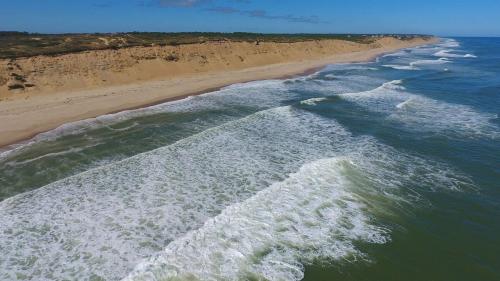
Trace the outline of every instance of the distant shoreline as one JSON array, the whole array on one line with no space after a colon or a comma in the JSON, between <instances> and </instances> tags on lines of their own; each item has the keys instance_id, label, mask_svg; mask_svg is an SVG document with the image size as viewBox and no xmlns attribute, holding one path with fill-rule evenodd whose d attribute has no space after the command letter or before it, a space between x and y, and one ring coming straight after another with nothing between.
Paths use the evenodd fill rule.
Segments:
<instances>
[{"instance_id":1,"label":"distant shoreline","mask_svg":"<svg viewBox=\"0 0 500 281\"><path fill-rule=\"evenodd\" d=\"M52 130L64 124L108 114L151 106L157 104L181 99L191 96L214 91L229 85L259 80L274 79L281 79L316 72L326 65L338 63L347 63L369 61L380 55L405 48L434 43L439 38L417 38L410 40L397 40L393 38L386 39L382 38L377 45L370 44L370 48L343 43L309 43L300 45L301 49L294 50L280 49L281 47L271 46L267 49L276 50L286 58L289 52L296 60L265 64L266 56L262 62L257 54L252 59L255 66L231 69L225 69L221 62L215 62L213 68L209 71L192 72L193 64L186 64L185 68L172 69L166 76L170 79L158 79L158 74L150 81L141 81L129 83L123 85L99 86L71 91L65 89L51 94L50 90L38 92L34 91L19 94L17 98L0 100L0 148L7 149L12 145L28 140L40 133ZM151 63L149 67L161 75L166 70L161 66L157 66ZM138 68L138 75L147 69ZM322 52L314 53L315 48L319 48ZM116 79L120 83L127 83L121 80ZM110 75L104 72L103 76ZM217 70L219 66L223 71ZM40 80L46 83L52 82Z\"/></svg>"}]
</instances>

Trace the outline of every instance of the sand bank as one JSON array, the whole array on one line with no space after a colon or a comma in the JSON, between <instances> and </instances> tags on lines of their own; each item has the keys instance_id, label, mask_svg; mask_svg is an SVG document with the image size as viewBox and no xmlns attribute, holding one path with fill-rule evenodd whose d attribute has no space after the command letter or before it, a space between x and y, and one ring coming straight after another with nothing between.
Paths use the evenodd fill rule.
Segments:
<instances>
[{"instance_id":1,"label":"sand bank","mask_svg":"<svg viewBox=\"0 0 500 281\"><path fill-rule=\"evenodd\" d=\"M0 65L4 71L0 71L0 79L19 79L18 76L8 75L7 71L17 71L30 85L29 89L8 89L7 84L0 88L0 146L11 144L57 127L66 123L133 108L145 106L208 91L231 84L256 80L279 78L294 75L329 64L364 61L372 59L381 54L403 48L431 43L437 40L417 38L410 40L399 40L392 38L382 38L371 44L360 44L352 42L336 40L327 40L291 43L265 43L258 45L247 43L210 43L171 47L130 48L131 49L95 51L51 57L38 57L0 61Z\"/></svg>"}]
</instances>

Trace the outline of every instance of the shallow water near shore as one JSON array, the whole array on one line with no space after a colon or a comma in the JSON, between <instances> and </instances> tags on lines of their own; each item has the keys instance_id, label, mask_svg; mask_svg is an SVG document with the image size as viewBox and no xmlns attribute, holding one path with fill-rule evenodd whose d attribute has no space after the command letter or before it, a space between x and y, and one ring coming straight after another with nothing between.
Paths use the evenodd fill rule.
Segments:
<instances>
[{"instance_id":1,"label":"shallow water near shore","mask_svg":"<svg viewBox=\"0 0 500 281\"><path fill-rule=\"evenodd\" d=\"M500 40L488 38L442 39L438 44L407 49L377 58L376 62L332 65L314 74L282 80L259 81L229 86L218 91L177 101L76 122L39 135L32 140L0 155L0 279L11 280L433 280L500 280L500 274L500 119Z\"/></svg>"}]
</instances>

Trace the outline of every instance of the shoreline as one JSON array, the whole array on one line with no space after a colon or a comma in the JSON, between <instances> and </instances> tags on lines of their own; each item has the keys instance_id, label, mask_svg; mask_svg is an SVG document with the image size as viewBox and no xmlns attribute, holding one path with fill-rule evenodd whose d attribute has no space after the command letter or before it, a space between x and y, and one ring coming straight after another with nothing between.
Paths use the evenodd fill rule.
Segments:
<instances>
[{"instance_id":1,"label":"shoreline","mask_svg":"<svg viewBox=\"0 0 500 281\"><path fill-rule=\"evenodd\" d=\"M203 73L193 76L182 76L170 79L138 82L124 85L103 87L94 89L63 92L48 95L34 96L29 99L21 99L0 102L0 121L8 124L4 128L0 127L0 153L8 151L27 142L42 133L53 130L65 124L115 113L148 107L206 93L213 92L234 84L273 79L285 79L312 74L331 64L368 62L384 54L407 48L436 43L440 38L433 38L426 41L422 40L415 42L402 42L394 46L385 46L362 51L357 51L331 55L323 58L273 64L236 70L230 70L211 73Z\"/></svg>"},{"instance_id":2,"label":"shoreline","mask_svg":"<svg viewBox=\"0 0 500 281\"><path fill-rule=\"evenodd\" d=\"M189 94L170 97L150 103L114 111L105 113L94 117L86 118L90 119L105 115L109 115L127 111L135 110L149 107L161 104L185 99L192 96L195 96L218 91L224 88L235 84L266 80L267 79L255 79L257 80L252 80L234 83L229 84L218 87L210 88ZM40 134L54 130L63 125L71 123L85 120L86 119L81 119L76 121L68 122L62 124L57 127L44 131L35 133L30 136L4 145L0 145L0 154L1 154L17 147L17 145L21 145L28 142L35 137ZM287 79L291 78L304 76L308 75L313 74L319 71L329 64L326 65L312 68L297 74L287 75L281 77L273 78L271 79Z\"/></svg>"},{"instance_id":3,"label":"shoreline","mask_svg":"<svg viewBox=\"0 0 500 281\"><path fill-rule=\"evenodd\" d=\"M138 109L145 108L161 104L180 100L185 99L192 96L196 96L204 94L218 91L224 88L235 84L242 83L248 83L258 81L269 80L273 79L282 80L289 79L297 77L305 76L313 74L319 71L329 64L326 65L312 68L299 73L284 76L280 77L265 79L257 79L239 82L224 85L212 88L210 88L188 94L165 98L164 100L160 100L150 103L112 112L106 113L107 114L114 114L125 111L130 110L134 110ZM0 146L0 149L2 149L2 146Z\"/></svg>"}]
</instances>

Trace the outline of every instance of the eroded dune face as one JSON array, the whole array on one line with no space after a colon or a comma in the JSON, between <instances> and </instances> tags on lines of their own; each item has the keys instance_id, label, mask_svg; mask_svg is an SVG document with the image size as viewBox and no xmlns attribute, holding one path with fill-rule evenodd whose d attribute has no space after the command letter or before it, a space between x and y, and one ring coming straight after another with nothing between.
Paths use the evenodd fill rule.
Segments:
<instances>
[{"instance_id":1,"label":"eroded dune face","mask_svg":"<svg viewBox=\"0 0 500 281\"><path fill-rule=\"evenodd\" d=\"M206 72L214 72L224 70L234 70L269 64L320 58L337 54L366 50L375 48L402 45L403 41L391 37L378 39L375 43L365 44L339 40L321 40L290 43L256 42L236 42L224 41L174 46L137 47L112 50L89 51L55 56L37 56L28 58L8 59L0 60L0 98L14 98L25 93L49 93L61 91L91 88L95 87L158 79L172 78ZM425 40L414 37L413 41Z\"/></svg>"}]
</instances>

